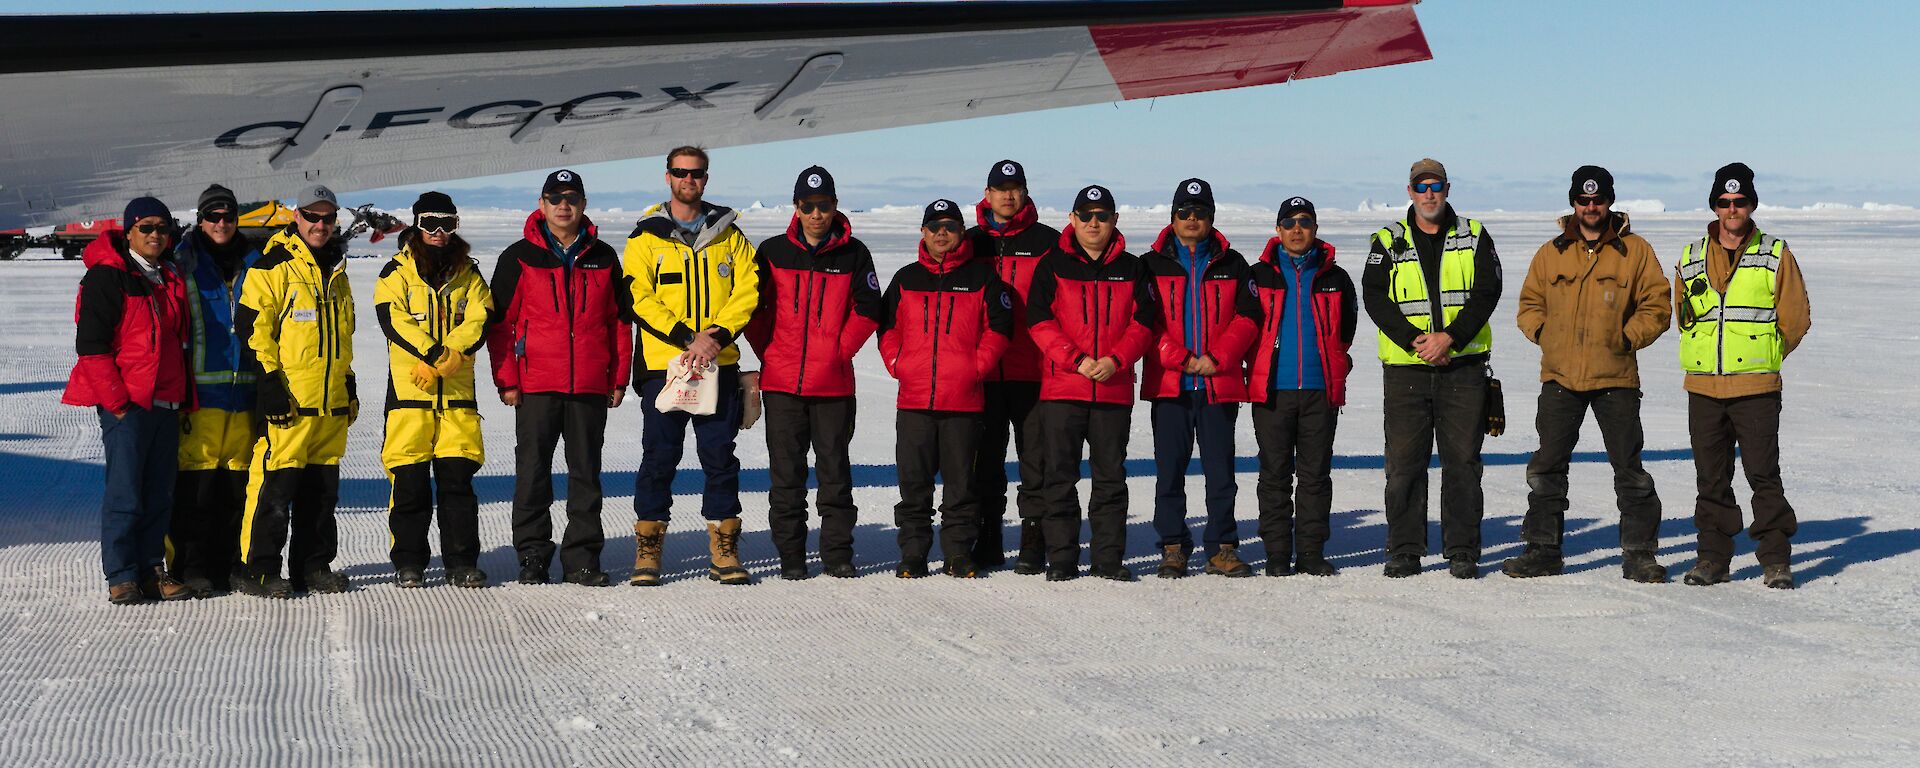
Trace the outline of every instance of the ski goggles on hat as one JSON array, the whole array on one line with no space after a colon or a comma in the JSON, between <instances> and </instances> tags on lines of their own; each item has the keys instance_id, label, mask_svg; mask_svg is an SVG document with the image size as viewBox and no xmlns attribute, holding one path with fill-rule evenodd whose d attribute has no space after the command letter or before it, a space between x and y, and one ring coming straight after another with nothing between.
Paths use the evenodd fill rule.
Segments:
<instances>
[{"instance_id":1,"label":"ski goggles on hat","mask_svg":"<svg viewBox=\"0 0 1920 768\"><path fill-rule=\"evenodd\" d=\"M1737 197L1735 198L1716 198L1713 202L1713 207L1717 209L1722 209L1731 207L1746 208L1752 205L1750 198L1744 197Z\"/></svg>"},{"instance_id":2,"label":"ski goggles on hat","mask_svg":"<svg viewBox=\"0 0 1920 768\"><path fill-rule=\"evenodd\" d=\"M433 214L423 214L417 219L416 227L425 233L440 236L448 235L456 231L459 225L459 219L458 215Z\"/></svg>"},{"instance_id":3,"label":"ski goggles on hat","mask_svg":"<svg viewBox=\"0 0 1920 768\"><path fill-rule=\"evenodd\" d=\"M696 180L706 179L708 171L704 168L669 168L668 172L673 178L680 179L685 179L690 178Z\"/></svg>"},{"instance_id":4,"label":"ski goggles on hat","mask_svg":"<svg viewBox=\"0 0 1920 768\"><path fill-rule=\"evenodd\" d=\"M555 206L566 204L577 208L583 205L585 201L585 195L577 193L555 193L544 195L544 199L547 204Z\"/></svg>"},{"instance_id":5,"label":"ski goggles on hat","mask_svg":"<svg viewBox=\"0 0 1920 768\"><path fill-rule=\"evenodd\" d=\"M1312 218L1304 216L1297 216L1281 220L1277 222L1277 226L1283 230L1291 230L1297 228L1305 228L1310 229L1314 228L1318 225Z\"/></svg>"},{"instance_id":6,"label":"ski goggles on hat","mask_svg":"<svg viewBox=\"0 0 1920 768\"><path fill-rule=\"evenodd\" d=\"M836 203L830 201L825 202L802 202L796 203L796 209L798 213L809 215L819 212L832 213L836 208Z\"/></svg>"},{"instance_id":7,"label":"ski goggles on hat","mask_svg":"<svg viewBox=\"0 0 1920 768\"><path fill-rule=\"evenodd\" d=\"M164 234L171 234L172 228L169 224L161 224L143 223L135 226L134 229L142 234L153 234L157 232Z\"/></svg>"},{"instance_id":8,"label":"ski goggles on hat","mask_svg":"<svg viewBox=\"0 0 1920 768\"><path fill-rule=\"evenodd\" d=\"M1410 186L1415 193L1440 192L1444 191L1447 184L1444 180L1432 182L1414 183Z\"/></svg>"},{"instance_id":9,"label":"ski goggles on hat","mask_svg":"<svg viewBox=\"0 0 1920 768\"><path fill-rule=\"evenodd\" d=\"M959 233L965 230L961 222L950 219L934 219L923 224L923 228L936 233L940 232Z\"/></svg>"},{"instance_id":10,"label":"ski goggles on hat","mask_svg":"<svg viewBox=\"0 0 1920 768\"><path fill-rule=\"evenodd\" d=\"M322 223L331 224L337 222L338 218L338 211L322 214L317 213L304 209L299 209L300 216L306 221L310 223Z\"/></svg>"},{"instance_id":11,"label":"ski goggles on hat","mask_svg":"<svg viewBox=\"0 0 1920 768\"><path fill-rule=\"evenodd\" d=\"M1074 216L1084 222L1099 222L1106 223L1111 222L1117 217L1114 211L1102 209L1092 209L1094 210L1075 211Z\"/></svg>"},{"instance_id":12,"label":"ski goggles on hat","mask_svg":"<svg viewBox=\"0 0 1920 768\"><path fill-rule=\"evenodd\" d=\"M1211 219L1214 213L1213 209L1203 206L1184 206L1173 211L1174 218L1180 220Z\"/></svg>"}]
</instances>

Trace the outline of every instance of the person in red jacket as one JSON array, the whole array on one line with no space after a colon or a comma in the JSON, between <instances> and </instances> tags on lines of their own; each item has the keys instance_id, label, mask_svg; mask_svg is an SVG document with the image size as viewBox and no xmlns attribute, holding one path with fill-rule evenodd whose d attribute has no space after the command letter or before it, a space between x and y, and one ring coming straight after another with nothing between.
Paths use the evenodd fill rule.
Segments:
<instances>
[{"instance_id":1,"label":"person in red jacket","mask_svg":"<svg viewBox=\"0 0 1920 768\"><path fill-rule=\"evenodd\" d=\"M972 466L987 397L983 381L997 368L1012 332L1014 299L989 262L974 256L958 203L942 199L929 204L924 212L917 260L898 270L884 295L879 347L883 364L900 383L896 403L896 458L901 498L894 511L902 562L895 575L904 578L926 577L933 536L933 488L936 471L945 481L941 507L940 541L947 574L961 579L976 576L975 537L981 533Z\"/></svg>"},{"instance_id":2,"label":"person in red jacket","mask_svg":"<svg viewBox=\"0 0 1920 768\"><path fill-rule=\"evenodd\" d=\"M1147 356L1140 398L1151 403L1157 473L1154 522L1162 558L1156 574L1162 578L1185 578L1194 543L1187 523L1186 473L1197 439L1205 478L1207 522L1202 536L1207 555L1206 573L1233 577L1253 576L1252 569L1238 557L1235 516L1234 431L1240 402L1246 401L1244 357L1260 324L1259 309L1252 292L1247 262L1213 226L1214 200L1209 182L1195 178L1179 182L1172 201L1172 221L1142 260L1149 271L1161 311L1157 350Z\"/></svg>"},{"instance_id":3,"label":"person in red jacket","mask_svg":"<svg viewBox=\"0 0 1920 768\"><path fill-rule=\"evenodd\" d=\"M548 584L554 548L552 537L552 458L557 442L564 437L569 475L568 519L559 550L565 581L586 586L605 586L611 581L598 562L602 546L600 469L608 410L621 405L629 380L633 348L631 308L618 252L597 237L597 229L586 216L584 183L577 173L561 169L546 177L537 209L526 220L523 238L500 254L491 283L495 309L487 341L494 381L503 403L516 409L516 477L512 521L515 546L521 567L520 584Z\"/></svg>"},{"instance_id":4,"label":"person in red jacket","mask_svg":"<svg viewBox=\"0 0 1920 768\"><path fill-rule=\"evenodd\" d=\"M856 415L852 358L878 327L881 311L880 284L867 246L852 236L850 222L837 208L834 180L827 170L815 165L799 173L794 190L795 213L786 233L759 245L759 305L744 333L762 362L760 381L768 446L770 489L769 525L784 579L805 579L810 575L806 563L808 449L814 452L813 466L819 486L820 554L825 574L843 578L855 576L853 534L857 511L853 501L849 451Z\"/></svg>"},{"instance_id":5,"label":"person in red jacket","mask_svg":"<svg viewBox=\"0 0 1920 768\"><path fill-rule=\"evenodd\" d=\"M1127 506L1125 455L1130 430L1135 363L1152 350L1159 311L1145 265L1125 248L1125 240L1117 228L1117 206L1109 189L1094 184L1079 191L1073 207L1073 221L1063 232L1057 250L1043 259L1033 279L1027 310L1029 330L1044 359L1037 422L1047 436L1042 495L1046 504L1042 525L1048 552L1047 580L1064 581L1079 576L1079 534L1081 511L1076 489L1083 444L1089 447L1093 483L1086 515L1091 527L1090 556L1093 576L1131 582L1134 574L1122 564Z\"/></svg>"},{"instance_id":6,"label":"person in red jacket","mask_svg":"<svg viewBox=\"0 0 1920 768\"><path fill-rule=\"evenodd\" d=\"M989 172L983 199L976 205L976 225L966 233L975 257L991 263L998 275L1013 293L1014 324L1009 346L985 383L986 401L974 479L980 501L979 532L974 552L975 567L989 570L1006 563L1002 530L1008 506L1005 462L1010 432L1018 462L1017 509L1021 523L1016 572L1029 576L1045 571L1045 543L1039 526L1044 507L1041 496L1043 448L1041 431L1034 420L1034 407L1039 400L1041 357L1026 327L1026 297L1040 259L1057 248L1060 232L1038 221L1037 211L1029 196L1024 166L1010 159L997 162Z\"/></svg>"},{"instance_id":7,"label":"person in red jacket","mask_svg":"<svg viewBox=\"0 0 1920 768\"><path fill-rule=\"evenodd\" d=\"M110 603L131 604L146 599L175 600L190 598L193 593L165 570L166 542L174 499L181 410L192 410L192 389L188 377L189 324L185 281L168 259L176 234L170 210L157 199L142 196L125 206L122 230L106 230L82 252L86 270L79 287L75 311L77 361L70 374L61 402L96 410L102 434L105 484L101 512L101 559Z\"/></svg>"},{"instance_id":8,"label":"person in red jacket","mask_svg":"<svg viewBox=\"0 0 1920 768\"><path fill-rule=\"evenodd\" d=\"M1318 576L1335 576L1336 570L1323 556L1329 536L1332 497L1331 466L1338 413L1345 400L1357 314L1355 286L1345 270L1334 263L1335 247L1317 238L1317 217L1311 201L1293 196L1280 207L1276 232L1251 272L1263 319L1259 335L1249 354L1251 412L1261 462L1258 482L1259 532L1267 552L1266 575L1284 576L1294 572Z\"/></svg>"}]
</instances>

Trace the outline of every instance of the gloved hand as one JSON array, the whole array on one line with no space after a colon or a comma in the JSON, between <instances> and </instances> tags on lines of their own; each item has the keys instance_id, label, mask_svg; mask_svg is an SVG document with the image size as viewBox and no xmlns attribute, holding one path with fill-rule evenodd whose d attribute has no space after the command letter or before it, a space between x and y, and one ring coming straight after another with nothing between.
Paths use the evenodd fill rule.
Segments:
<instances>
[{"instance_id":1,"label":"gloved hand","mask_svg":"<svg viewBox=\"0 0 1920 768\"><path fill-rule=\"evenodd\" d=\"M761 393L759 383L760 375L758 371L741 373L740 378L743 401L741 425L741 429L751 428L758 420L762 411Z\"/></svg>"},{"instance_id":2,"label":"gloved hand","mask_svg":"<svg viewBox=\"0 0 1920 768\"><path fill-rule=\"evenodd\" d=\"M468 367L472 362L472 357L452 349L443 349L434 366L440 377L451 377Z\"/></svg>"},{"instance_id":3,"label":"gloved hand","mask_svg":"<svg viewBox=\"0 0 1920 768\"><path fill-rule=\"evenodd\" d=\"M285 426L291 423L297 413L297 403L290 391L284 371L275 371L260 378L257 387L257 409L268 422L276 426Z\"/></svg>"},{"instance_id":4,"label":"gloved hand","mask_svg":"<svg viewBox=\"0 0 1920 768\"><path fill-rule=\"evenodd\" d=\"M410 379L420 390L431 390L440 375L438 371L434 366L423 360L415 363L410 372Z\"/></svg>"},{"instance_id":5,"label":"gloved hand","mask_svg":"<svg viewBox=\"0 0 1920 768\"><path fill-rule=\"evenodd\" d=\"M349 423L350 425L356 421L360 410L360 402L357 396L357 382L356 377L350 373L345 378L346 387L349 395Z\"/></svg>"}]
</instances>

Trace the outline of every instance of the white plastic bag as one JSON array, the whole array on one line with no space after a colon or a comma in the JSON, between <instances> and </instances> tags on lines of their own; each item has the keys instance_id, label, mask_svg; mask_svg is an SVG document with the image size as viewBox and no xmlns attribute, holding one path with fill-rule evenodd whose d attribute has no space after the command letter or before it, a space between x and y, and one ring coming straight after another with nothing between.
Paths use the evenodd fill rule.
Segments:
<instances>
[{"instance_id":1,"label":"white plastic bag","mask_svg":"<svg viewBox=\"0 0 1920 768\"><path fill-rule=\"evenodd\" d=\"M718 392L718 369L710 362L700 370L691 370L681 357L676 357L668 363L666 382L656 400L657 411L663 412L680 411L695 415L712 415L716 412Z\"/></svg>"}]
</instances>

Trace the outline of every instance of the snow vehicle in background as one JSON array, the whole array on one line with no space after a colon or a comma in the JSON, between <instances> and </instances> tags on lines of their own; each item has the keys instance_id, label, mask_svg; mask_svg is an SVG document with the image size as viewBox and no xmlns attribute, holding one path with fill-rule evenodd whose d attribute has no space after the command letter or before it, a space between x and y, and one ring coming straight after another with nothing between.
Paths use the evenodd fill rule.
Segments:
<instances>
[{"instance_id":1,"label":"snow vehicle in background","mask_svg":"<svg viewBox=\"0 0 1920 768\"><path fill-rule=\"evenodd\" d=\"M10 261L15 259L30 247L37 247L41 245L40 238L32 237L23 229L0 230L0 261Z\"/></svg>"},{"instance_id":2,"label":"snow vehicle in background","mask_svg":"<svg viewBox=\"0 0 1920 768\"><path fill-rule=\"evenodd\" d=\"M63 258L69 260L79 259L86 246L106 231L121 229L120 221L116 219L100 219L83 222L72 222L56 228L47 238L47 244L57 249Z\"/></svg>"}]
</instances>

